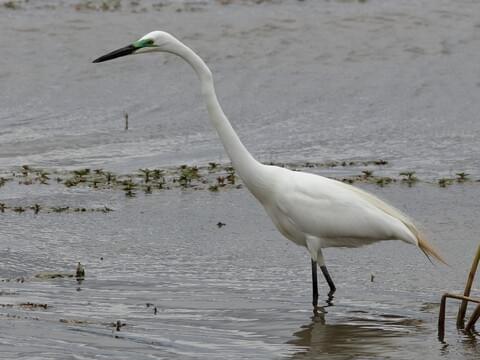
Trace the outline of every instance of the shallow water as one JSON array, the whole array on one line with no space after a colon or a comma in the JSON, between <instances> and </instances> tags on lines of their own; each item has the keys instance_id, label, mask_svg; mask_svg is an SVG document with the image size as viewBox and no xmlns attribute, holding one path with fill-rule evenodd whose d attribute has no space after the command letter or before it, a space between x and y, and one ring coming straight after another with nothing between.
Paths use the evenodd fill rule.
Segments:
<instances>
[{"instance_id":1,"label":"shallow water","mask_svg":"<svg viewBox=\"0 0 480 360\"><path fill-rule=\"evenodd\" d=\"M215 193L204 191L167 191L126 200L123 194L102 191L78 193L68 202L91 206L109 205L116 211L106 214L17 214L10 212L2 215L1 277L10 281L1 283L0 303L14 306L0 308L0 352L6 358L64 359L69 358L233 358L383 358L402 359L422 356L427 359L472 359L478 357L478 341L455 331L455 305L449 304L445 345L436 339L436 325L439 297L445 291L461 291L476 242L478 205L478 186L467 191L464 186L453 186L446 190L430 185L413 186L393 186L389 188L367 187L405 209L435 234L434 242L443 252L453 267L432 266L416 248L397 242L385 243L354 250L328 249L325 255L338 289L332 306L325 306L325 315L312 319L309 261L306 251L282 239L256 202L244 189ZM86 266L86 279L80 283L72 279L38 280L33 275L44 271L73 272L77 260ZM18 305L29 302L49 305L46 309L28 309ZM113 324L119 320L126 325L117 332ZM326 300L327 287L321 280L321 293ZM216 225L219 220L227 225L221 228ZM463 206L452 206L452 202L462 202ZM432 203L441 210L432 212ZM14 280L23 277L24 283Z\"/></svg>"},{"instance_id":2,"label":"shallow water","mask_svg":"<svg viewBox=\"0 0 480 360\"><path fill-rule=\"evenodd\" d=\"M112 12L75 10L73 1L30 2L16 11L0 6L0 167L3 172L23 164L51 168L102 167L124 173L141 168L225 160L225 155L208 121L192 70L173 56L134 57L100 65L92 65L89 61L156 28L171 31L197 50L213 69L221 102L248 148L261 160L289 162L386 159L390 163L374 172L393 176L406 169L415 170L421 179L436 179L464 171L479 179L479 114L477 53L480 37L479 4L470 0L452 3L447 1L289 2L222 5L210 2L180 3L154 8L145 1L146 12L126 7ZM468 337L455 329L455 303L448 305L446 344L436 340L436 324L440 295L446 291L461 292L478 239L479 183L475 181L443 188L424 183L410 187L400 184L384 187L361 185L413 216L452 266L432 266L417 249L398 242L376 244L362 249L327 249L324 256L338 288L333 304L319 317L312 319L309 258L305 251L282 238L246 189L213 192L172 190L128 198L120 191L8 183L0 189L0 202L16 205L111 207L111 213L0 213L0 358L10 359L171 358L269 359L273 358L334 359L375 358L478 359L478 337ZM44 271L73 272L78 261L86 266L87 277L81 284L72 279L38 280L33 275ZM48 305L47 309L20 306L29 302ZM129 131L124 131L123 112L129 113ZM341 170L313 169L329 176ZM321 281L321 294L326 294L327 288ZM126 323L117 331L113 323Z\"/></svg>"},{"instance_id":3,"label":"shallow water","mask_svg":"<svg viewBox=\"0 0 480 360\"><path fill-rule=\"evenodd\" d=\"M154 165L203 162L225 159L225 154L207 118L194 73L177 57L160 55L126 58L103 64L91 64L91 60L106 52L129 43L153 29L167 30L178 36L205 58L214 72L220 100L247 147L263 161L368 159L381 157L394 162L397 169L412 169L429 176L448 175L457 170L479 175L479 80L473 75L478 71L477 52L480 39L479 3L474 1L369 1L361 3L351 1L281 2L221 6L216 2L183 7L179 1L165 7L152 7L147 0L135 11L126 5L119 11L75 10L73 5L83 1L48 1L58 5L53 9L32 0L21 10L0 9L0 43L2 50L0 61L0 166L34 165L67 167L78 166L101 166L123 171ZM124 132L124 111L129 113L130 131Z\"/></svg>"}]
</instances>

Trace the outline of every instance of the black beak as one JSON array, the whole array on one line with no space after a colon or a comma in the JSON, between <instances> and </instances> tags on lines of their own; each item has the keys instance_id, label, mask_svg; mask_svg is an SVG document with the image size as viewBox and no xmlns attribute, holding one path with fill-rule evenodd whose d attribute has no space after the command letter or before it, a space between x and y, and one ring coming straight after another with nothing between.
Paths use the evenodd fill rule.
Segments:
<instances>
[{"instance_id":1,"label":"black beak","mask_svg":"<svg viewBox=\"0 0 480 360\"><path fill-rule=\"evenodd\" d=\"M128 45L128 46L118 49L100 57L94 60L93 63L97 63L102 62L116 58L132 54L134 51L138 49L138 48L133 45Z\"/></svg>"}]
</instances>

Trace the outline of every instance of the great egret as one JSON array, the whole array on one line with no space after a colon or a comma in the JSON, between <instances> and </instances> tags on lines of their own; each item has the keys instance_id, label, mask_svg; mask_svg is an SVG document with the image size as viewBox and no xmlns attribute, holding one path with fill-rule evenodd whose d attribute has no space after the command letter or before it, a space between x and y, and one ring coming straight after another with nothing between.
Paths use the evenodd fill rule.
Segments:
<instances>
[{"instance_id":1,"label":"great egret","mask_svg":"<svg viewBox=\"0 0 480 360\"><path fill-rule=\"evenodd\" d=\"M308 249L311 258L313 298L312 304L316 313L318 301L317 268L318 264L329 286L331 298L336 289L325 264L322 249L329 247L357 247L383 240L400 240L418 246L427 256L431 255L439 261L445 262L431 245L424 239L409 218L396 209L369 193L344 183L313 174L293 171L280 167L261 164L250 154L241 142L219 104L216 95L211 71L197 54L184 44L168 33L161 31L153 31L131 44L100 57L92 62L97 63L127 55L154 52L165 52L177 55L189 63L198 76L201 84L201 92L205 100L210 118L237 173L249 190L263 206L280 233L293 242Z\"/></svg>"}]
</instances>

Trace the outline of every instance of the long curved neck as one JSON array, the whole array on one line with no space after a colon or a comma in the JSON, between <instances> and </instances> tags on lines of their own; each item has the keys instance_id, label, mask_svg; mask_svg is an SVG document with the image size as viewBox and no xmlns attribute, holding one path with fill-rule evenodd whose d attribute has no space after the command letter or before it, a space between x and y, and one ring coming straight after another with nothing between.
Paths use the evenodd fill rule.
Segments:
<instances>
[{"instance_id":1,"label":"long curved neck","mask_svg":"<svg viewBox=\"0 0 480 360\"><path fill-rule=\"evenodd\" d=\"M210 119L212 124L216 130L225 149L236 171L245 184L254 195L258 197L260 188L264 186L262 179L264 165L255 160L245 147L240 140L222 109L218 101L215 91L213 79L211 71L200 57L192 50L180 42L181 47L174 52L190 64L195 71L199 78L201 83L201 91L206 103Z\"/></svg>"}]
</instances>

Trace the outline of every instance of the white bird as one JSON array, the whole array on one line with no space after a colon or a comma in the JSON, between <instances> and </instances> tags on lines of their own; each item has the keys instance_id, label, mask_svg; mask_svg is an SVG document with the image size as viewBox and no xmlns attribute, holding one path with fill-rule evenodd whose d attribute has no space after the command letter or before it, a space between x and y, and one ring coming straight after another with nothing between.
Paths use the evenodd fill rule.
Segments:
<instances>
[{"instance_id":1,"label":"white bird","mask_svg":"<svg viewBox=\"0 0 480 360\"><path fill-rule=\"evenodd\" d=\"M210 118L237 173L249 190L263 206L280 233L293 242L308 249L311 257L313 298L314 313L318 304L317 263L320 268L330 288L330 300L336 289L325 264L322 249L330 247L357 247L384 240L400 240L418 247L428 256L430 255L443 263L445 261L421 235L410 219L398 210L371 194L347 184L313 174L288 170L280 167L260 164L248 151L241 142L222 109L217 98L211 71L200 57L192 50L170 34L162 31L154 31L147 34L132 44L109 53L93 61L97 63L128 55L155 52L165 52L177 55L189 63L198 76L201 84L201 92L205 100Z\"/></svg>"}]
</instances>

